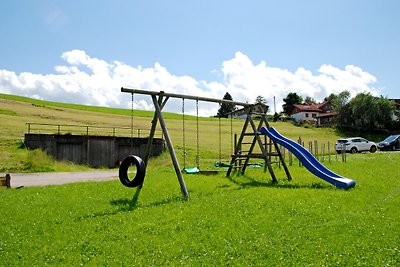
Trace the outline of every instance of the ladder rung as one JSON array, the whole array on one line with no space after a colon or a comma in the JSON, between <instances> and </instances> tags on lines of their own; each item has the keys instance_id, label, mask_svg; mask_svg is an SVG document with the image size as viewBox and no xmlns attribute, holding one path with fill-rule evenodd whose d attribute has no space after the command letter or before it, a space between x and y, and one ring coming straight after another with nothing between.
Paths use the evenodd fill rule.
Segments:
<instances>
[{"instance_id":1,"label":"ladder rung","mask_svg":"<svg viewBox=\"0 0 400 267\"><path fill-rule=\"evenodd\" d=\"M251 133L244 133L243 136L254 136L256 134L261 134L257 132L258 133L253 133L255 132Z\"/></svg>"},{"instance_id":2,"label":"ladder rung","mask_svg":"<svg viewBox=\"0 0 400 267\"><path fill-rule=\"evenodd\" d=\"M240 159L255 158L267 158L267 156L262 154L249 154L237 155L233 154L232 156L231 154L232 158L236 159Z\"/></svg>"},{"instance_id":3,"label":"ladder rung","mask_svg":"<svg viewBox=\"0 0 400 267\"><path fill-rule=\"evenodd\" d=\"M236 169L244 167L241 165L235 165L237 166L231 166L231 168Z\"/></svg>"}]
</instances>

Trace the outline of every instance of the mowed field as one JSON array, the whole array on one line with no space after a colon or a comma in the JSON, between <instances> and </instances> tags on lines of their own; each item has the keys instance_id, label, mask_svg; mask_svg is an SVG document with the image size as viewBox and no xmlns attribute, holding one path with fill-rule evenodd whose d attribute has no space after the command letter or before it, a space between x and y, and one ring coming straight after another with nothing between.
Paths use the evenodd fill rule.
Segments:
<instances>
[{"instance_id":1,"label":"mowed field","mask_svg":"<svg viewBox=\"0 0 400 267\"><path fill-rule=\"evenodd\" d=\"M0 94L0 117L1 123L0 146L0 172L32 172L45 170L50 171L68 171L76 169L88 169L83 166L76 166L67 162L61 163L55 162L41 162L48 160L39 152L28 152L23 146L24 133L28 131L28 123L34 123L64 125L74 125L104 127L116 127L116 131L123 131L126 136L130 136L130 128L132 124L132 113L133 115L133 132L137 135L137 129L141 129L141 136L145 136L150 129L153 112L124 109L117 109L60 103L56 103ZM240 134L244 121L227 119L205 118L200 117L199 122L199 143L200 163L203 168L209 168L215 161L220 160L220 148L221 150L221 160L229 160L232 152L234 134ZM183 160L183 127L185 127L185 140L186 160L188 165L196 164L197 144L197 122L194 116L185 115L185 126L183 126L182 114L165 113L164 118L166 119L167 127L179 160ZM333 145L339 136L331 129L321 129L296 127L290 123L270 123L284 135L295 140L300 136L305 143L317 141L321 144L331 143L333 153ZM57 126L47 126L47 133L57 133ZM43 163L42 165L53 165L46 168L32 165ZM32 125L33 131L40 126ZM75 130L84 131L84 128L75 128ZM110 128L108 134L113 133Z\"/></svg>"},{"instance_id":2,"label":"mowed field","mask_svg":"<svg viewBox=\"0 0 400 267\"><path fill-rule=\"evenodd\" d=\"M150 160L143 189L131 189L124 187L117 181L77 183L57 186L25 187L21 189L0 190L3 207L0 211L0 266L52 265L165 266L305 266L398 266L400 262L400 173L397 169L400 153L384 153L348 155L346 164L332 156L332 161L323 163L333 171L357 181L356 187L350 190L340 190L315 177L304 168L294 164L289 167L293 180L287 182L283 168L273 164L279 183L272 183L269 174L260 169L249 169L244 176L234 174L229 178L222 172L216 175L184 175L191 198L183 199L168 153ZM118 127L130 127L130 111L65 105L57 103L39 102L2 96L0 100L0 115L1 119L0 150L2 172L30 171L41 166L32 167L29 161L38 161L37 157L44 157L48 172L66 168L73 170L89 168L67 163L56 163L41 153L34 155L20 146L28 122L113 126ZM199 118L201 166L210 169L219 156L219 119ZM338 137L334 130L296 127L288 123L273 123L274 127L284 135L296 140L300 135L305 142L314 141L333 144ZM182 120L179 114L164 114L180 162L182 163ZM196 119L188 116L185 124L189 164L193 164L196 150ZM230 144L231 120L221 120L223 157L228 159L231 152ZM136 111L134 126L149 129L152 113ZM243 121L234 120L232 124L233 132L240 132Z\"/></svg>"}]
</instances>

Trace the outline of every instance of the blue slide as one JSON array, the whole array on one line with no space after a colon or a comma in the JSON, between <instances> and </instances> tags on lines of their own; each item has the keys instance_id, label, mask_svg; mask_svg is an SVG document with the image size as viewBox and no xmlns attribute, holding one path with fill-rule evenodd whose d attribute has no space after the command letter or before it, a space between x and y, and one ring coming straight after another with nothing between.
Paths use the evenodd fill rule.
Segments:
<instances>
[{"instance_id":1,"label":"blue slide","mask_svg":"<svg viewBox=\"0 0 400 267\"><path fill-rule=\"evenodd\" d=\"M299 144L283 136L279 133L272 127L267 128L263 126L260 130L261 133L265 134L274 141L279 144L283 146L293 153L308 170L315 175L320 178L334 185L339 188L348 189L354 187L356 183L355 181L344 177L337 174L333 172L328 169L317 160L309 151Z\"/></svg>"}]
</instances>

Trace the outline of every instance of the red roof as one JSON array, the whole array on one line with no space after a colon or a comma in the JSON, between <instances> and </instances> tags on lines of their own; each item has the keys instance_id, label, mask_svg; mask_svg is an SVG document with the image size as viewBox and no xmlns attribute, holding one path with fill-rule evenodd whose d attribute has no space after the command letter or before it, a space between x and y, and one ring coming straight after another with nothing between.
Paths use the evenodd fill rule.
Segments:
<instances>
[{"instance_id":1,"label":"red roof","mask_svg":"<svg viewBox=\"0 0 400 267\"><path fill-rule=\"evenodd\" d=\"M322 107L326 104L330 102L329 101L325 101L321 103L317 103L307 104L308 103L300 104L296 104L292 105L298 110L298 112L306 111L310 112L311 111L318 112L322 112L324 111L320 108Z\"/></svg>"}]
</instances>

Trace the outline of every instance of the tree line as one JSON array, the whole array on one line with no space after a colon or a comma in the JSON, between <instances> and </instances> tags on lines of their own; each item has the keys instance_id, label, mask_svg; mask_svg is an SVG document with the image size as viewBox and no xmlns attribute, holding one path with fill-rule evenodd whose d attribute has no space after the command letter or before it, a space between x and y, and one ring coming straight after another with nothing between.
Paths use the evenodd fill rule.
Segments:
<instances>
[{"instance_id":1,"label":"tree line","mask_svg":"<svg viewBox=\"0 0 400 267\"><path fill-rule=\"evenodd\" d=\"M346 90L338 94L331 94L323 100L329 100L333 108L333 111L337 113L336 120L336 126L339 128L350 128L369 132L381 129L396 130L400 129L399 115L400 115L399 111L397 111L393 101L383 96L378 97L374 96L369 93L359 93L353 98L349 97L351 96L349 91ZM282 106L284 113L288 115L291 113L294 104L311 103L316 103L312 98L308 97L303 101L303 98L295 93L289 93L286 98L283 99L284 103Z\"/></svg>"},{"instance_id":2,"label":"tree line","mask_svg":"<svg viewBox=\"0 0 400 267\"><path fill-rule=\"evenodd\" d=\"M377 130L383 129L394 130L400 130L400 113L396 108L394 102L386 97L381 96L377 97L372 95L369 93L360 93L352 98L349 91L345 90L338 94L331 94L324 99L326 101L330 101L333 109L337 114L335 121L337 127L371 132ZM294 92L290 92L283 100L284 104L282 105L283 113L286 115L290 115L295 104L299 104L306 103L311 104L316 102L312 97L303 97ZM219 117L229 117L227 116L237 108L229 103L222 103L216 116ZM267 105L267 102L265 98L261 96L257 96L254 103L261 103ZM222 99L233 100L231 95L227 92ZM273 118L276 120L279 118L280 114L274 114Z\"/></svg>"}]
</instances>

